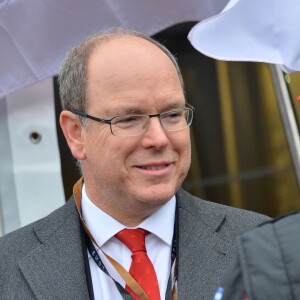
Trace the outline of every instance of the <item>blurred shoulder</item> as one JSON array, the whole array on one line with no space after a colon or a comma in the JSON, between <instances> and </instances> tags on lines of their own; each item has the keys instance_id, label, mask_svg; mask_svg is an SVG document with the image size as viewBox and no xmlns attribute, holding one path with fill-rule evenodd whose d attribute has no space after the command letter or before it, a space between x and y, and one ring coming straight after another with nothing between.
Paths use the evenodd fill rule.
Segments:
<instances>
[{"instance_id":1,"label":"blurred shoulder","mask_svg":"<svg viewBox=\"0 0 300 300\"><path fill-rule=\"evenodd\" d=\"M284 214L273 219L268 220L260 224L256 227L250 231L241 236L241 238L247 240L256 239L262 236L262 237L269 236L273 236L277 238L284 237L288 238L293 239L299 235L300 223L300 210Z\"/></svg>"},{"instance_id":2,"label":"blurred shoulder","mask_svg":"<svg viewBox=\"0 0 300 300\"><path fill-rule=\"evenodd\" d=\"M180 209L185 210L194 215L196 215L204 221L204 223L206 219L208 224L213 217L222 218L222 223L219 230L229 229L236 234L238 234L256 226L266 221L272 219L265 215L251 211L243 209L233 207L209 201L204 200L194 196L182 189L180 189L177 194L178 206Z\"/></svg>"}]
</instances>

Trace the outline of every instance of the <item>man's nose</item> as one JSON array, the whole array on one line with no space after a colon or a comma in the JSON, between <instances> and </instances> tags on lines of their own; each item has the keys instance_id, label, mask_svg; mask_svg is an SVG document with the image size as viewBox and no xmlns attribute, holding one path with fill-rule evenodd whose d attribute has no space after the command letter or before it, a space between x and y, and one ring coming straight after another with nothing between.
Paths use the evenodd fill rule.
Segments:
<instances>
[{"instance_id":1,"label":"man's nose","mask_svg":"<svg viewBox=\"0 0 300 300\"><path fill-rule=\"evenodd\" d=\"M149 124L144 134L142 139L142 143L143 147L147 148L154 147L159 149L165 147L169 144L169 140L167 136L166 132L162 126L158 117L153 117L149 119Z\"/></svg>"}]
</instances>

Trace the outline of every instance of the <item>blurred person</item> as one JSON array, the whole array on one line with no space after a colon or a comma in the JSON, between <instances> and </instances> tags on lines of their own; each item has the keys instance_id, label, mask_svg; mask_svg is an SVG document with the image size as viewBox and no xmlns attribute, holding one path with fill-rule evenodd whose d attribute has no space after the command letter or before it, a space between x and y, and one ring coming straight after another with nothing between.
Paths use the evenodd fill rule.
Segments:
<instances>
[{"instance_id":1,"label":"blurred person","mask_svg":"<svg viewBox=\"0 0 300 300\"><path fill-rule=\"evenodd\" d=\"M265 222L253 229L237 237L236 244L237 251L232 264L223 281L222 286L218 289L214 299L219 300L263 300L267 299L278 300L300 300L300 260L299 256L300 248L299 236L300 212L296 211Z\"/></svg>"}]
</instances>

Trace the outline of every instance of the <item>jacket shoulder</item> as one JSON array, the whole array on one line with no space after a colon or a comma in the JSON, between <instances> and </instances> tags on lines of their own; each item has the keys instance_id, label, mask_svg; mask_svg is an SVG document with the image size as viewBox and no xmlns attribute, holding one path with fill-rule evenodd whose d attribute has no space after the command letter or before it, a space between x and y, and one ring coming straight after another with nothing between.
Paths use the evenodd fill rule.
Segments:
<instances>
[{"instance_id":1,"label":"jacket shoulder","mask_svg":"<svg viewBox=\"0 0 300 300\"><path fill-rule=\"evenodd\" d=\"M196 215L203 220L203 222L211 223L212 218L215 217L219 219L223 216L223 220L218 229L220 231L228 229L234 234L232 235L238 235L266 221L272 219L265 215L251 211L239 208L237 208L217 203L201 199L195 196L194 196L182 189L180 189L177 194L178 204L179 208L189 211L190 214Z\"/></svg>"},{"instance_id":2,"label":"jacket shoulder","mask_svg":"<svg viewBox=\"0 0 300 300\"><path fill-rule=\"evenodd\" d=\"M26 254L32 249L34 249L34 247L43 243L48 239L71 217L76 217L76 208L72 197L67 203L62 206L51 213L47 216L12 232L0 237L0 256L12 257L17 256L19 258Z\"/></svg>"}]
</instances>

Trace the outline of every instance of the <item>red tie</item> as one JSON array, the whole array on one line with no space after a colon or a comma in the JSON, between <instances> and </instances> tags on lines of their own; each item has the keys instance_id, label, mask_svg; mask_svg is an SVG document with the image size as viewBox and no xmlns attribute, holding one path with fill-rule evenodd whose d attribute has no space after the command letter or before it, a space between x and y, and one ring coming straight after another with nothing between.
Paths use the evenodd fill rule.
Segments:
<instances>
[{"instance_id":1,"label":"red tie","mask_svg":"<svg viewBox=\"0 0 300 300\"><path fill-rule=\"evenodd\" d=\"M116 234L116 238L117 238L129 248L132 253L131 257L132 259L131 265L129 271L131 275L137 282L148 296L150 300L160 300L160 296L158 283L155 271L153 266L147 254L145 246L145 237L149 232L143 229L137 228L139 229L125 229ZM127 284L125 288L136 300L140 300L132 290Z\"/></svg>"}]
</instances>

